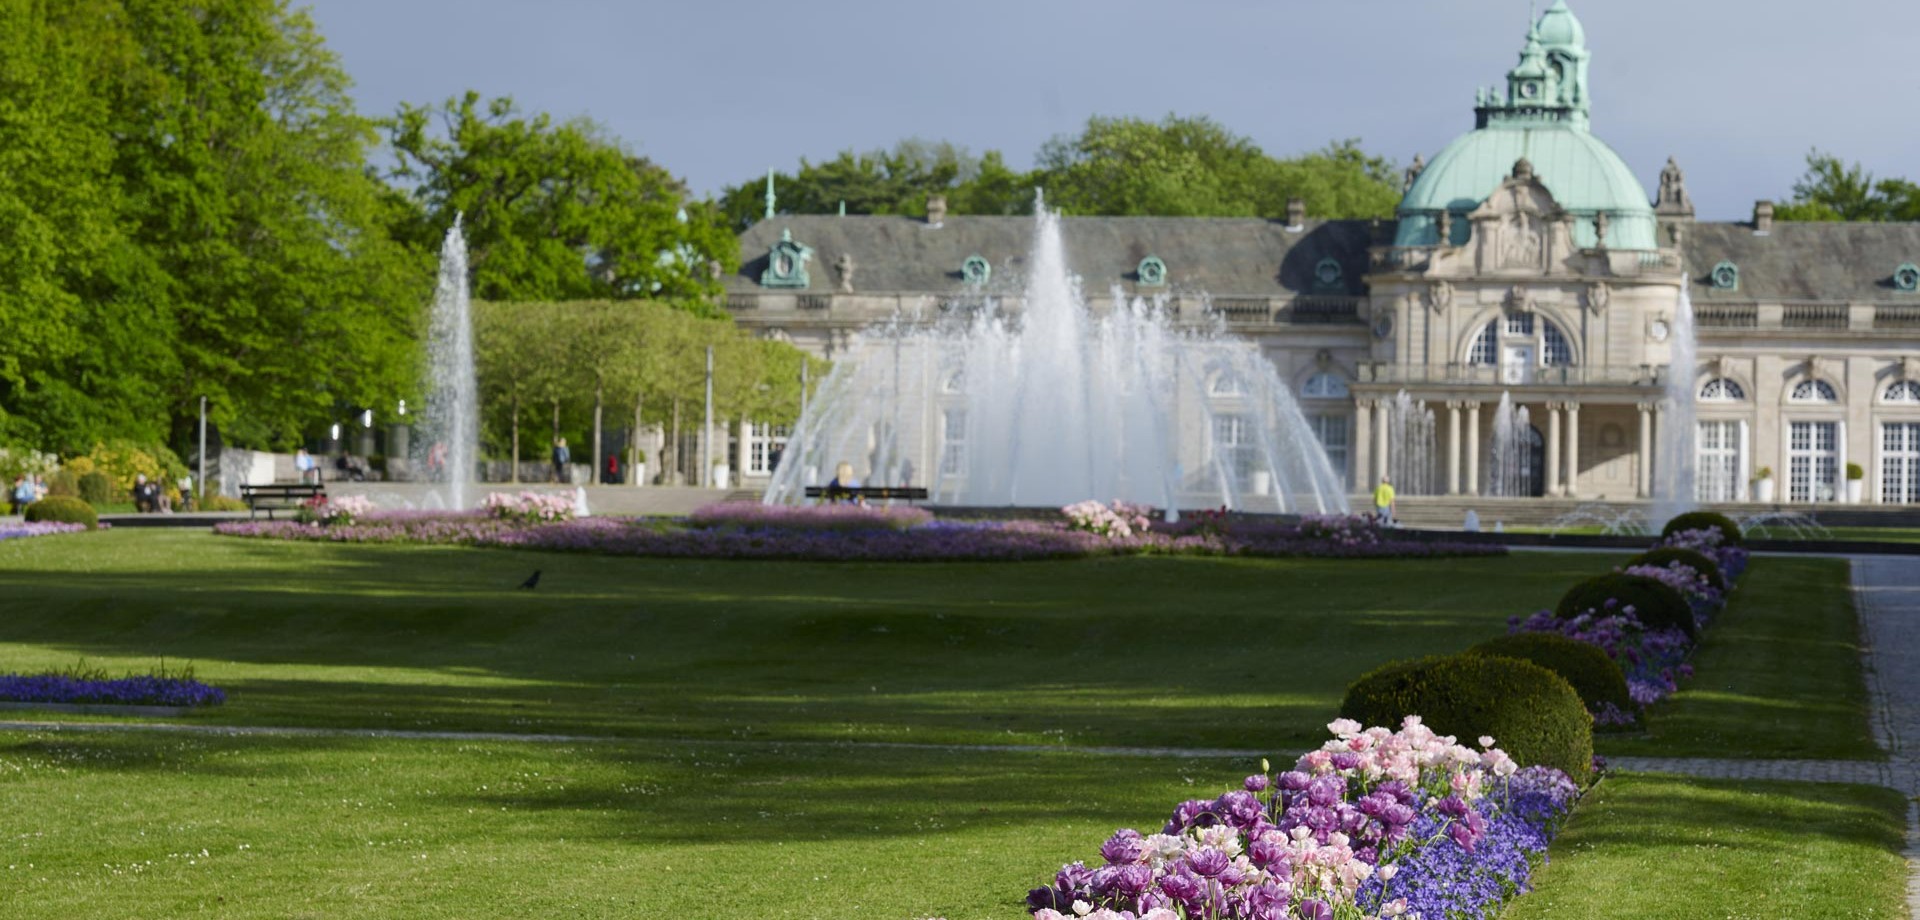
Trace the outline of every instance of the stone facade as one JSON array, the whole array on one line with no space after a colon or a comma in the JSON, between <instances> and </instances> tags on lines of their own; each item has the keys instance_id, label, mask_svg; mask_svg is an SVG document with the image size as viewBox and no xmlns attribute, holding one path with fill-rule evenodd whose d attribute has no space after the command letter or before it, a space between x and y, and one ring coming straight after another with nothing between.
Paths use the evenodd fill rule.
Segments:
<instances>
[{"instance_id":1,"label":"stone facade","mask_svg":"<svg viewBox=\"0 0 1920 920\"><path fill-rule=\"evenodd\" d=\"M1494 406L1504 395L1528 408L1540 451L1537 495L1629 501L1652 495L1667 380L1685 373L1698 396L1694 450L1701 501L1847 501L1846 466L1859 464L1863 502L1920 504L1920 225L1781 224L1764 202L1749 223L1697 223L1679 165L1666 162L1653 197L1588 129L1585 34L1562 2L1555 2L1536 24L1504 90L1481 90L1473 129L1411 173L1397 220L1327 222L1292 208L1285 219L1065 218L1066 247L1096 315L1118 298L1155 298L1184 323L1219 323L1257 343L1295 393L1335 462L1358 492L1392 467L1381 407L1403 392L1435 412L1432 492L1479 495L1485 487ZM897 217L772 217L742 234L746 265L724 280L736 322L831 360L847 358L856 332L880 322L931 320L990 296L1017 313L1032 220L944 215L937 222ZM736 467L751 485L777 453L779 432L739 423ZM1698 360L1693 368L1672 367L1683 285L1691 296Z\"/></svg>"}]
</instances>

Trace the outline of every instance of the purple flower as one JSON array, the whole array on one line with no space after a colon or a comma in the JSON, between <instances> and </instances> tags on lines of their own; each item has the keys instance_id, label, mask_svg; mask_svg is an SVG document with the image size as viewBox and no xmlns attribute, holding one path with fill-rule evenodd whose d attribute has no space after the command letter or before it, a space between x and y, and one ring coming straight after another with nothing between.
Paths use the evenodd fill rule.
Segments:
<instances>
[{"instance_id":1,"label":"purple flower","mask_svg":"<svg viewBox=\"0 0 1920 920\"><path fill-rule=\"evenodd\" d=\"M1187 854L1187 861L1195 873L1204 878L1214 878L1220 876L1231 864L1231 860L1224 852L1212 847L1202 847Z\"/></svg>"},{"instance_id":2,"label":"purple flower","mask_svg":"<svg viewBox=\"0 0 1920 920\"><path fill-rule=\"evenodd\" d=\"M1333 920L1334 916L1333 908L1324 901L1317 899L1305 899L1299 904L1297 912L1301 920Z\"/></svg>"},{"instance_id":3,"label":"purple flower","mask_svg":"<svg viewBox=\"0 0 1920 920\"><path fill-rule=\"evenodd\" d=\"M1246 791L1256 793L1266 790L1271 782L1266 774L1254 774L1245 778L1243 785Z\"/></svg>"},{"instance_id":4,"label":"purple flower","mask_svg":"<svg viewBox=\"0 0 1920 920\"><path fill-rule=\"evenodd\" d=\"M1120 865L1140 862L1145 854L1145 849L1141 835L1132 829L1119 830L1103 844L1100 850L1101 856L1111 865Z\"/></svg>"}]
</instances>

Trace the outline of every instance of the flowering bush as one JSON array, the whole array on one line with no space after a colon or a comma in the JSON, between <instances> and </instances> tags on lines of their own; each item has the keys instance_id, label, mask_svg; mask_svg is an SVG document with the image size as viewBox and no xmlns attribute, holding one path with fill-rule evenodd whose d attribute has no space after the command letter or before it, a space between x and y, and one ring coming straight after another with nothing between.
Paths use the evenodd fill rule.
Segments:
<instances>
[{"instance_id":1,"label":"flowering bush","mask_svg":"<svg viewBox=\"0 0 1920 920\"><path fill-rule=\"evenodd\" d=\"M1722 531L1716 528L1703 528L1676 531L1663 539L1659 546L1687 549L1702 553L1715 561L1721 571L1723 579L1729 584L1738 579L1745 569L1749 560L1749 552L1742 547L1728 543Z\"/></svg>"},{"instance_id":2,"label":"flowering bush","mask_svg":"<svg viewBox=\"0 0 1920 920\"><path fill-rule=\"evenodd\" d=\"M99 671L78 667L69 670L27 675L0 675L0 700L19 702L178 706L217 706L225 701L224 691L195 680L192 669L171 673L163 668L151 674L112 679Z\"/></svg>"},{"instance_id":3,"label":"flowering bush","mask_svg":"<svg viewBox=\"0 0 1920 920\"><path fill-rule=\"evenodd\" d=\"M1539 611L1527 618L1510 617L1509 633L1538 632L1555 633L1601 648L1622 667L1633 702L1645 707L1677 691L1679 680L1692 676L1693 668L1685 662L1695 643L1680 629L1650 629L1640 622L1632 606L1621 606L1563 619L1550 610ZM1620 725L1632 721L1630 713L1595 713L1596 720Z\"/></svg>"},{"instance_id":4,"label":"flowering bush","mask_svg":"<svg viewBox=\"0 0 1920 920\"><path fill-rule=\"evenodd\" d=\"M1068 519L1070 529L1088 532L1118 540L1146 534L1150 527L1149 508L1116 500L1109 506L1093 500L1086 500L1061 509Z\"/></svg>"},{"instance_id":5,"label":"flowering bush","mask_svg":"<svg viewBox=\"0 0 1920 920\"><path fill-rule=\"evenodd\" d=\"M1295 531L1297 538L1304 540L1326 542L1337 546L1352 547L1374 546L1383 542L1381 529L1376 518L1363 515L1305 515L1301 519Z\"/></svg>"},{"instance_id":6,"label":"flowering bush","mask_svg":"<svg viewBox=\"0 0 1920 920\"><path fill-rule=\"evenodd\" d=\"M502 493L489 493L482 504L483 510L492 517L503 520L530 522L558 522L572 519L574 512L574 503L572 498L562 495L524 491L515 496Z\"/></svg>"},{"instance_id":7,"label":"flowering bush","mask_svg":"<svg viewBox=\"0 0 1920 920\"><path fill-rule=\"evenodd\" d=\"M1027 903L1036 920L1062 920L1071 916L1125 918L1231 917L1252 920L1328 920L1363 917L1451 917L1438 904L1478 917L1525 887L1532 863L1578 796L1565 774L1545 768L1521 769L1486 737L1477 751L1428 730L1417 716L1408 716L1398 732L1339 719L1328 726L1336 737L1299 759L1293 770L1272 777L1263 761L1262 772L1246 778L1242 789L1181 804L1158 834L1120 829L1099 849L1103 865L1067 864L1049 884L1029 891ZM1468 884L1483 877L1499 881L1489 887Z\"/></svg>"},{"instance_id":8,"label":"flowering bush","mask_svg":"<svg viewBox=\"0 0 1920 920\"><path fill-rule=\"evenodd\" d=\"M732 527L761 530L906 530L930 523L934 519L931 512L911 506L868 506L849 504L806 506L769 505L756 502L725 502L702 506L689 516L688 523L697 527Z\"/></svg>"},{"instance_id":9,"label":"flowering bush","mask_svg":"<svg viewBox=\"0 0 1920 920\"><path fill-rule=\"evenodd\" d=\"M1678 562L1672 562L1665 566L1637 565L1624 569L1624 574L1644 576L1658 580L1681 593L1693 610L1697 626L1704 626L1708 620L1724 606L1724 593L1714 585L1705 574Z\"/></svg>"},{"instance_id":10,"label":"flowering bush","mask_svg":"<svg viewBox=\"0 0 1920 920\"><path fill-rule=\"evenodd\" d=\"M321 493L302 501L296 510L295 520L303 524L333 526L350 525L371 515L375 510L374 502L363 496L344 496L333 499Z\"/></svg>"}]
</instances>

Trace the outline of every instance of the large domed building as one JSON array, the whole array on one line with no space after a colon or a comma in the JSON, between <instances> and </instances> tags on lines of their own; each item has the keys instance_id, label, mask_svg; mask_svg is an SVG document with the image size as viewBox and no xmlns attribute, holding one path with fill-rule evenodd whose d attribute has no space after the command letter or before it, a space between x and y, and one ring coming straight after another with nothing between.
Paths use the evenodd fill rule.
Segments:
<instances>
[{"instance_id":1,"label":"large domed building","mask_svg":"<svg viewBox=\"0 0 1920 920\"><path fill-rule=\"evenodd\" d=\"M1330 459L1357 494L1390 472L1405 492L1468 496L1499 492L1572 500L1634 501L1654 496L1672 391L1691 393L1694 497L1703 502L1844 502L1849 464L1863 468L1857 489L1863 502L1920 503L1920 224L1775 223L1764 201L1746 223L1697 222L1677 164L1640 172L1656 180L1650 196L1633 168L1591 130L1587 37L1574 13L1558 0L1535 23L1503 85L1477 91L1472 128L1412 168L1394 221L1315 220L1296 203L1282 219L1063 218L1065 244L1096 314L1119 298L1156 297L1184 322L1219 322L1255 343L1293 389ZM730 309L739 324L833 359L845 358L858 329L995 295L1015 303L1034 224L1027 218L946 216L936 201L927 218L773 215L741 236L748 264L725 281ZM769 475L785 432L740 420L733 455L747 484ZM932 469L943 449L931 431L919 469Z\"/></svg>"}]
</instances>

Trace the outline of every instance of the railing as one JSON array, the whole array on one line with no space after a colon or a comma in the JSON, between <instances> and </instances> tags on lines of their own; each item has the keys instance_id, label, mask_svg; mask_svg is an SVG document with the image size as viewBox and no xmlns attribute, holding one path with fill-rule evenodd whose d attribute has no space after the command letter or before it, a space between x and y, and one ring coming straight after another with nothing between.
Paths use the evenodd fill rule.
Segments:
<instances>
[{"instance_id":1,"label":"railing","mask_svg":"<svg viewBox=\"0 0 1920 920\"><path fill-rule=\"evenodd\" d=\"M1273 313L1271 300L1267 298L1227 297L1220 297L1211 299L1209 306L1211 311L1226 318L1229 322L1250 323L1266 323L1271 321Z\"/></svg>"},{"instance_id":2,"label":"railing","mask_svg":"<svg viewBox=\"0 0 1920 920\"><path fill-rule=\"evenodd\" d=\"M1660 383L1658 368L1643 366L1570 366L1525 368L1517 381L1513 375L1515 368L1486 365L1413 365L1361 364L1357 382L1374 384L1512 387L1517 386L1607 385L1618 386L1656 386Z\"/></svg>"},{"instance_id":3,"label":"railing","mask_svg":"<svg viewBox=\"0 0 1920 920\"><path fill-rule=\"evenodd\" d=\"M759 303L758 295L750 294L729 294L726 299L726 309L730 312L748 311L758 309Z\"/></svg>"},{"instance_id":4,"label":"railing","mask_svg":"<svg viewBox=\"0 0 1920 920\"><path fill-rule=\"evenodd\" d=\"M1913 330L1920 327L1920 305L1880 304L1874 307L1873 326L1877 329Z\"/></svg>"},{"instance_id":5,"label":"railing","mask_svg":"<svg viewBox=\"0 0 1920 920\"><path fill-rule=\"evenodd\" d=\"M798 309L805 311L822 311L827 310L831 307L832 299L831 295L813 295L800 295L797 299L796 305Z\"/></svg>"},{"instance_id":6,"label":"railing","mask_svg":"<svg viewBox=\"0 0 1920 920\"><path fill-rule=\"evenodd\" d=\"M1309 295L1296 297L1283 312L1283 319L1295 323L1310 324L1356 323L1361 321L1359 308L1365 298L1350 296Z\"/></svg>"},{"instance_id":7,"label":"railing","mask_svg":"<svg viewBox=\"0 0 1920 920\"><path fill-rule=\"evenodd\" d=\"M1848 325L1848 310L1846 304L1810 303L1787 303L1782 305L1781 328L1806 329L1846 329Z\"/></svg>"},{"instance_id":8,"label":"railing","mask_svg":"<svg viewBox=\"0 0 1920 920\"><path fill-rule=\"evenodd\" d=\"M1759 315L1758 304L1698 304L1694 306L1696 322L1699 326L1721 328L1756 328L1759 323Z\"/></svg>"},{"instance_id":9,"label":"railing","mask_svg":"<svg viewBox=\"0 0 1920 920\"><path fill-rule=\"evenodd\" d=\"M1430 263L1434 253L1440 247L1430 246L1400 247L1376 247L1371 252L1371 263L1373 268L1384 270L1418 270L1426 268Z\"/></svg>"}]
</instances>

